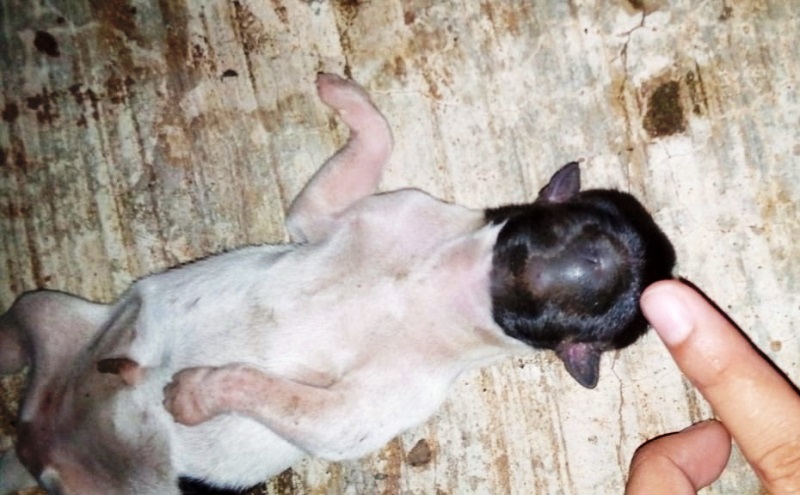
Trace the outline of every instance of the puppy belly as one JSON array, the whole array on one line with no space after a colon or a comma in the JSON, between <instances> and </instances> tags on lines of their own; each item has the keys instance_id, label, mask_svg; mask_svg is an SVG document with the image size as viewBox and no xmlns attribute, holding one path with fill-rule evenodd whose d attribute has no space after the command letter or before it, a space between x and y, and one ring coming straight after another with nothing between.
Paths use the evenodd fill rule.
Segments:
<instances>
[{"instance_id":1,"label":"puppy belly","mask_svg":"<svg viewBox=\"0 0 800 495\"><path fill-rule=\"evenodd\" d=\"M175 425L175 442L173 446L173 461L179 475L200 479L215 484L230 486L251 486L259 483L291 466L304 456L304 452L273 433L262 425L250 419L232 415L224 415L193 427Z\"/></svg>"}]
</instances>

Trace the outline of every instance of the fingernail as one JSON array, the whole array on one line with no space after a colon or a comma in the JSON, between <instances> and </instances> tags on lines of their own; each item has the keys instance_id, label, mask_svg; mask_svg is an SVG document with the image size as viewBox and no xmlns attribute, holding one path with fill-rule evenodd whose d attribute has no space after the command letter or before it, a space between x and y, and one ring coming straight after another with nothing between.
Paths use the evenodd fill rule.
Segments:
<instances>
[{"instance_id":1,"label":"fingernail","mask_svg":"<svg viewBox=\"0 0 800 495\"><path fill-rule=\"evenodd\" d=\"M693 320L687 306L680 296L670 287L659 287L652 290L646 291L641 300L642 309L646 317L664 343L671 347L679 344L686 340L693 327Z\"/></svg>"},{"instance_id":2,"label":"fingernail","mask_svg":"<svg viewBox=\"0 0 800 495\"><path fill-rule=\"evenodd\" d=\"M711 419L706 419L708 420L703 420L691 425L683 430L681 431L683 432L687 432L707 426L709 424L715 420Z\"/></svg>"}]
</instances>

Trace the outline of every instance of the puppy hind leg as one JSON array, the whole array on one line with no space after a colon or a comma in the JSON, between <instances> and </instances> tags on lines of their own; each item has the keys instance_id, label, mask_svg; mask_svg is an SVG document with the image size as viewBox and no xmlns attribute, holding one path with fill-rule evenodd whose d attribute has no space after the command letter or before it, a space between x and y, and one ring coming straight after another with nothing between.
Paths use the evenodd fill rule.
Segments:
<instances>
[{"instance_id":1,"label":"puppy hind leg","mask_svg":"<svg viewBox=\"0 0 800 495\"><path fill-rule=\"evenodd\" d=\"M371 101L366 91L356 83L331 74L318 74L317 89L321 100L336 112L338 116L349 128L350 134L347 144L330 158L312 178L294 201L287 216L287 228L293 241L298 242L319 240L328 233L337 216L354 203L376 191L383 167L391 153L393 141L388 122Z\"/></svg>"},{"instance_id":2,"label":"puppy hind leg","mask_svg":"<svg viewBox=\"0 0 800 495\"><path fill-rule=\"evenodd\" d=\"M88 343L109 313L109 306L95 303L59 291L41 290L26 293L18 297L10 309L0 317L0 373L11 373L19 370L27 364L32 364L43 370L55 370L68 365L82 347ZM30 359L35 356L36 363L29 363Z\"/></svg>"}]
</instances>

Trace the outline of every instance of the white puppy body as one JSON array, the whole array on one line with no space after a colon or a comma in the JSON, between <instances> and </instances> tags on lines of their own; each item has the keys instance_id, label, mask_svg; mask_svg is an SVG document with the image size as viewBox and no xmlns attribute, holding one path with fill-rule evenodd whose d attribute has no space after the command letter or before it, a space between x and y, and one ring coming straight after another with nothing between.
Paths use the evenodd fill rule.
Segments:
<instances>
[{"instance_id":1,"label":"white puppy body","mask_svg":"<svg viewBox=\"0 0 800 495\"><path fill-rule=\"evenodd\" d=\"M317 81L321 98L338 113L352 131L349 143L325 164L294 203L286 222L294 244L243 248L138 280L114 305L95 304L60 292L42 291L22 295L0 321L0 372L12 372L27 363L33 365L29 388L21 408L17 454L43 487L60 494L125 493L178 493L177 476L186 476L225 486L251 486L283 470L306 453L329 459L353 458L375 450L402 431L429 418L443 400L450 384L464 369L486 363L514 349L528 349L521 341L507 337L493 319L490 289L492 250L500 225L487 224L484 212L442 202L412 189L373 195L392 144L388 125L359 86L334 76L321 75ZM0 494L18 488L23 466L10 450L0 463Z\"/></svg>"},{"instance_id":2,"label":"white puppy body","mask_svg":"<svg viewBox=\"0 0 800 495\"><path fill-rule=\"evenodd\" d=\"M578 163L570 163L554 174L533 203L475 210L443 202L415 189L375 194L393 143L388 124L358 84L324 73L316 79L320 97L350 129L350 140L313 177L289 210L286 223L292 244L243 248L140 279L112 305L97 304L57 291L24 293L0 319L0 374L31 367L30 381L20 409L16 448L0 457L0 495L37 483L56 494L177 494L179 476L221 486L245 488L278 473L306 454L334 460L358 457L379 448L402 431L427 419L443 401L451 384L464 369L483 365L512 352L534 348L553 350L573 377L588 389L597 385L601 353L631 345L647 328L637 302L647 284L671 276L675 250L640 203L629 194L611 190L581 190Z\"/></svg>"},{"instance_id":3,"label":"white puppy body","mask_svg":"<svg viewBox=\"0 0 800 495\"><path fill-rule=\"evenodd\" d=\"M483 225L482 213L442 203L418 191L408 190L367 198L345 213L327 241L286 248L250 248L151 277L137 284L141 292L159 294L162 299L152 305L152 320L182 326L172 342L149 346L160 337L136 339L130 356L139 363L170 363L166 377L184 368L218 366L234 363L252 364L278 381L265 388L210 386L208 376L202 376L199 400L236 391L256 397L260 406L269 405L267 413L259 416L268 429L242 415L223 415L191 427L176 426L173 460L179 472L227 483L255 483L287 467L305 451L327 459L356 458L380 447L397 434L429 417L441 403L451 382L467 367L484 363L524 344L505 336L492 319L488 287L492 248L497 227L475 228ZM298 395L325 404L320 408L291 403ZM275 451L286 452L284 462L277 461ZM231 307L244 308L236 315L224 310ZM158 349L171 349L169 356L153 353Z\"/></svg>"}]
</instances>

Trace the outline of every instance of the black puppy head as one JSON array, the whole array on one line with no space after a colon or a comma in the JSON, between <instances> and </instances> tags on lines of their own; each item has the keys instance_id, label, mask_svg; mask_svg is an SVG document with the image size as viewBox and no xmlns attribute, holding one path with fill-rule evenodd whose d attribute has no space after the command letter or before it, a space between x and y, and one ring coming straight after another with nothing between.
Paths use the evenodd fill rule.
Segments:
<instances>
[{"instance_id":1,"label":"black puppy head","mask_svg":"<svg viewBox=\"0 0 800 495\"><path fill-rule=\"evenodd\" d=\"M494 319L508 335L538 348L553 349L564 363L569 373L583 386L593 389L598 379L600 356L606 350L622 348L632 343L646 331L647 325L638 305L639 297L646 286L657 280L669 278L676 258L670 243L641 204L630 194L612 190L589 190L580 192L580 172L578 164L573 162L560 169L540 192L536 201L528 205L510 205L486 211L487 220L496 223L504 222L494 248L491 287Z\"/></svg>"}]
</instances>

